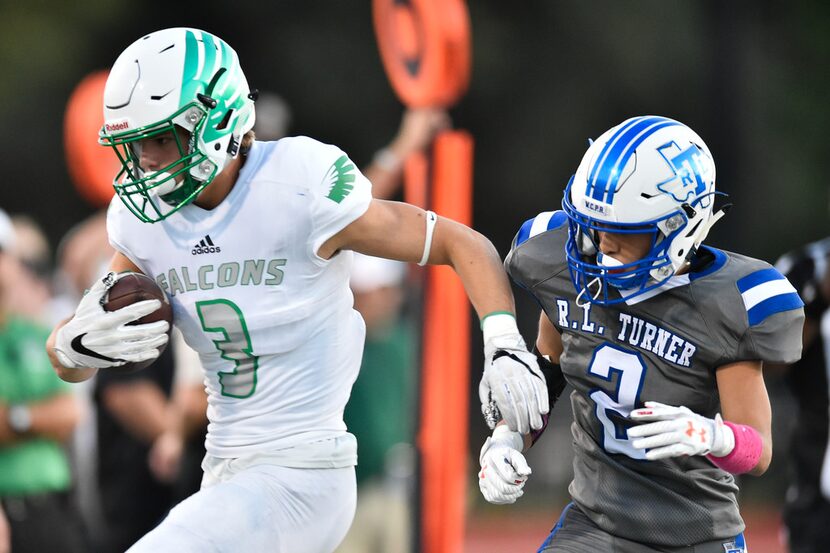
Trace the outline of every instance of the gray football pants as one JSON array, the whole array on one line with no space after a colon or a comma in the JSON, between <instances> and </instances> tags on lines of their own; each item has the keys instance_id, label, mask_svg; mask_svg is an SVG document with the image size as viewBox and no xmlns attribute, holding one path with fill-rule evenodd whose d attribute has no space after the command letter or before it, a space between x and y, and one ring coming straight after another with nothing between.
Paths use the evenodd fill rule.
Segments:
<instances>
[{"instance_id":1,"label":"gray football pants","mask_svg":"<svg viewBox=\"0 0 830 553\"><path fill-rule=\"evenodd\" d=\"M686 553L747 553L742 534L730 540L717 540L689 546L676 547L648 545L612 535L597 526L572 502L565 509L556 525L537 553Z\"/></svg>"}]
</instances>

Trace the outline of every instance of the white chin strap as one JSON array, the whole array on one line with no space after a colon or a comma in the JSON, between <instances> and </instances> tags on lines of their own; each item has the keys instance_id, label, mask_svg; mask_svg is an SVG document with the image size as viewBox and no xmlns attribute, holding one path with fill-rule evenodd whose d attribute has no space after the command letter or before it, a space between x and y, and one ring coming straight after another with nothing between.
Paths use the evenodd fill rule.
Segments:
<instances>
[{"instance_id":1,"label":"white chin strap","mask_svg":"<svg viewBox=\"0 0 830 553\"><path fill-rule=\"evenodd\" d=\"M576 305L581 308L585 306L590 304L592 300L596 300L602 292L602 282L599 277L596 277L590 282L580 291L575 300ZM588 300L582 299L585 294L592 286L596 286L596 291L594 294L590 294L591 300Z\"/></svg>"},{"instance_id":2,"label":"white chin strap","mask_svg":"<svg viewBox=\"0 0 830 553\"><path fill-rule=\"evenodd\" d=\"M716 222L717 222L724 216L731 206L731 204L725 206L712 215L709 220L704 223L700 233L694 244L695 248L699 247L708 235L709 232Z\"/></svg>"}]
</instances>

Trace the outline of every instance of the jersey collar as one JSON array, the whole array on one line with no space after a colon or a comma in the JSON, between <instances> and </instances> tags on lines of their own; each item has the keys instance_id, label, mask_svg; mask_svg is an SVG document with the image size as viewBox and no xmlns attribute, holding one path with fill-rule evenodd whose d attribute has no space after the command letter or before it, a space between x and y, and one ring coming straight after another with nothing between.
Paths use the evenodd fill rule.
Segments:
<instances>
[{"instance_id":1,"label":"jersey collar","mask_svg":"<svg viewBox=\"0 0 830 553\"><path fill-rule=\"evenodd\" d=\"M699 246L708 252L714 257L713 261L701 270L671 277L660 286L646 292L624 300L626 304L630 306L635 305L669 290L689 284L694 281L709 275L717 271L724 266L727 259L726 254L720 250L706 246Z\"/></svg>"}]
</instances>

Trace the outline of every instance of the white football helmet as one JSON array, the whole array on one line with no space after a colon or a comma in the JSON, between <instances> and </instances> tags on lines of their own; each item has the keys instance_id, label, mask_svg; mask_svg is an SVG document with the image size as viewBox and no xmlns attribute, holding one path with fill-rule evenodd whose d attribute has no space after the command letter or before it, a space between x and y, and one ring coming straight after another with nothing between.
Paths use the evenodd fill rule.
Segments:
<instances>
[{"instance_id":1,"label":"white football helmet","mask_svg":"<svg viewBox=\"0 0 830 553\"><path fill-rule=\"evenodd\" d=\"M164 219L192 201L239 152L241 137L254 126L254 95L251 94L236 53L226 42L209 33L191 28L171 28L149 34L132 43L118 58L111 69L104 91L104 124L99 134L99 143L113 148L123 165L113 182L116 192L127 207L144 222L154 222ZM173 130L175 125L189 132L189 140L184 144L175 133L181 159L158 171L150 172L140 166L137 142Z\"/></svg>"},{"instance_id":2,"label":"white football helmet","mask_svg":"<svg viewBox=\"0 0 830 553\"><path fill-rule=\"evenodd\" d=\"M713 217L715 190L715 165L710 152L701 138L684 124L664 117L644 116L629 119L607 131L591 144L565 191L563 207L569 218L569 235L566 252L572 279L577 291L589 301L600 304L613 304L646 292L662 284L688 263L710 228L723 212ZM597 231L620 233L653 233L649 254L636 262L623 264L599 252ZM620 295L610 295L611 289L619 289Z\"/></svg>"}]
</instances>

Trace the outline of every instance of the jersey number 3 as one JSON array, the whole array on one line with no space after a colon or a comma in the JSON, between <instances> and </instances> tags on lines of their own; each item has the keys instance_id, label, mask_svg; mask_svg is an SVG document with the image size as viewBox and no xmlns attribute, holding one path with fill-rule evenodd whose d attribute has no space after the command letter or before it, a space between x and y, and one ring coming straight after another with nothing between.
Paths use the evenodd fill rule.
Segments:
<instances>
[{"instance_id":1,"label":"jersey number 3","mask_svg":"<svg viewBox=\"0 0 830 553\"><path fill-rule=\"evenodd\" d=\"M619 418L627 418L637 403L642 387L646 369L645 363L637 353L617 348L609 344L604 344L596 349L588 369L589 373L610 382L617 376L616 392L613 397L601 389L591 390L589 397L596 403L596 414L604 429L603 448L610 453L621 453L636 459L645 459L645 449L634 449L628 438L626 428L619 422Z\"/></svg>"},{"instance_id":2,"label":"jersey number 3","mask_svg":"<svg viewBox=\"0 0 830 553\"><path fill-rule=\"evenodd\" d=\"M234 363L233 371L222 371L218 373L222 396L238 398L247 398L255 393L257 381L258 356L254 355L250 338L244 316L237 305L225 299L196 302L196 308L204 332L222 333L223 339L213 341L214 345L221 353L221 357Z\"/></svg>"}]
</instances>

